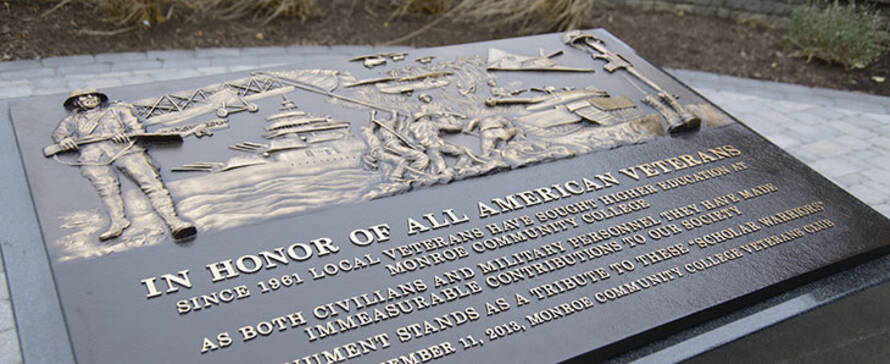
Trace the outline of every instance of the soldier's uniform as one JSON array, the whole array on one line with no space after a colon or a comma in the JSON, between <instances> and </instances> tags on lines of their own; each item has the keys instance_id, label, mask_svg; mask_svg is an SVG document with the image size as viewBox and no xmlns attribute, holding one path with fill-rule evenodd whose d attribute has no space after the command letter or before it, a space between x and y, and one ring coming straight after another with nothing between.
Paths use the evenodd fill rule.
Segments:
<instances>
[{"instance_id":1,"label":"soldier's uniform","mask_svg":"<svg viewBox=\"0 0 890 364\"><path fill-rule=\"evenodd\" d=\"M425 111L414 115L415 119L413 123L408 127L414 137L421 146L425 148L431 164L432 173L437 174L443 174L450 170L446 163L443 154L459 158L455 166L457 169L465 167L471 163L466 148L445 141L440 135L441 131L454 132L459 132L464 128L461 124L450 117L445 117L449 122L439 122L432 119L433 114Z\"/></svg>"},{"instance_id":2,"label":"soldier's uniform","mask_svg":"<svg viewBox=\"0 0 890 364\"><path fill-rule=\"evenodd\" d=\"M429 167L430 159L424 152L406 146L402 140L390 131L380 128L380 133L384 150L401 157L408 161L411 168L417 171L423 171ZM387 126L393 131L399 131L398 115L394 113L390 121L376 119L376 113L372 113L371 117L381 123Z\"/></svg>"},{"instance_id":3,"label":"soldier's uniform","mask_svg":"<svg viewBox=\"0 0 890 364\"><path fill-rule=\"evenodd\" d=\"M125 215L124 206L120 191L120 183L114 167L124 173L136 183L148 198L152 206L168 226L175 238L180 239L194 235L197 231L193 225L180 219L175 210L173 200L161 180L157 170L143 148L132 141L117 143L109 139L78 146L80 156L74 164L80 166L82 175L92 183L108 213L111 221L108 230L99 236L100 241L118 237L130 224ZM119 103L106 104L107 96L95 90L77 90L65 101L64 106L73 113L62 120L52 135L53 140L60 144L68 138L76 140L92 137L111 136L145 131L135 116L130 106ZM86 110L76 107L75 102L80 95L95 95L100 97L102 103L97 107Z\"/></svg>"},{"instance_id":4,"label":"soldier's uniform","mask_svg":"<svg viewBox=\"0 0 890 364\"><path fill-rule=\"evenodd\" d=\"M480 132L480 146L483 157L489 157L496 149L498 141L508 142L519 132L508 119L502 116L494 116L481 119L481 121L475 120L468 125L468 130L472 130L477 124Z\"/></svg>"}]
</instances>

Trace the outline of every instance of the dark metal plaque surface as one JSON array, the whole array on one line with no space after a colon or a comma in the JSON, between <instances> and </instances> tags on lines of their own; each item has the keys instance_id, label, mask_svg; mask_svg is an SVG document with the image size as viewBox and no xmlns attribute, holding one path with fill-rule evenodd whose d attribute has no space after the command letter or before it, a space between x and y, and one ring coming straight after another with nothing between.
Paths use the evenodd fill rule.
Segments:
<instances>
[{"instance_id":1,"label":"dark metal plaque surface","mask_svg":"<svg viewBox=\"0 0 890 364\"><path fill-rule=\"evenodd\" d=\"M648 63L606 31L556 34L346 59L320 56L312 63L261 71L29 99L11 105L10 113L74 355L78 362L261 362L284 363L374 362L398 363L486 361L528 363L557 362L579 357L602 358L830 271L884 253L890 237L887 220Z\"/></svg>"}]
</instances>

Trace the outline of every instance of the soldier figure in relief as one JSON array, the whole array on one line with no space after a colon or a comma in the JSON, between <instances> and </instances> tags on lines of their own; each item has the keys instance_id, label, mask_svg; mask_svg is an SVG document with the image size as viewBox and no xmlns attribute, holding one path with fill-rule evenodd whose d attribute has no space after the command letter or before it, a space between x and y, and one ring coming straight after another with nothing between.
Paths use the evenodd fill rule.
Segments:
<instances>
[{"instance_id":1,"label":"soldier figure in relief","mask_svg":"<svg viewBox=\"0 0 890 364\"><path fill-rule=\"evenodd\" d=\"M369 129L363 132L367 140L376 131L381 136L377 140L383 143L373 143L369 141L370 150L368 156L372 159L388 159L400 167L395 170L393 176L401 179L402 172L406 169L416 173L421 173L428 168L430 161L429 157L422 151L409 146L403 136L399 133L403 128L399 121L397 112L393 111L390 120L377 119L377 111L372 111L370 117L372 122Z\"/></svg>"},{"instance_id":2,"label":"soldier figure in relief","mask_svg":"<svg viewBox=\"0 0 890 364\"><path fill-rule=\"evenodd\" d=\"M442 175L452 173L452 168L447 165L443 155L447 155L459 158L454 167L458 171L470 165L472 161L469 150L465 147L447 142L441 136L441 132L461 133L463 125L448 114L431 112L424 104L421 112L415 114L413 123L408 127L414 137L426 151L430 158L431 166L431 172L436 175Z\"/></svg>"},{"instance_id":3,"label":"soldier figure in relief","mask_svg":"<svg viewBox=\"0 0 890 364\"><path fill-rule=\"evenodd\" d=\"M145 132L144 128L138 121L129 105L121 103L109 103L106 95L94 89L74 91L62 104L71 114L61 121L52 135L52 139L65 150L79 151L79 159L73 164L80 166L81 174L90 181L96 190L110 218L110 223L106 231L99 235L99 240L103 241L119 237L130 224L125 214L117 170L121 171L137 184L148 198L153 208L167 225L175 239L182 239L195 235L197 231L194 225L181 219L176 212L172 198L161 180L157 170L143 148L128 137L129 133ZM96 137L106 140L79 145L78 140Z\"/></svg>"},{"instance_id":4,"label":"soldier figure in relief","mask_svg":"<svg viewBox=\"0 0 890 364\"><path fill-rule=\"evenodd\" d=\"M499 115L478 119L473 119L463 131L468 133L477 127L479 128L480 147L482 152L482 157L487 158L491 157L491 153L497 150L498 140L506 143L513 139L517 134L521 134L519 129L514 126L510 120L503 116Z\"/></svg>"}]
</instances>

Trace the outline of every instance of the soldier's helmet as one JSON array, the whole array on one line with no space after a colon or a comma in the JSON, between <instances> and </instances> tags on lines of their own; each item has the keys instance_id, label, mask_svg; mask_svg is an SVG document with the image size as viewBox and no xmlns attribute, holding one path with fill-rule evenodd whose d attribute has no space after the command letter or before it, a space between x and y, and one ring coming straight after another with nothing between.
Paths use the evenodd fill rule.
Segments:
<instances>
[{"instance_id":1,"label":"soldier's helmet","mask_svg":"<svg viewBox=\"0 0 890 364\"><path fill-rule=\"evenodd\" d=\"M74 109L74 103L78 97L88 95L95 95L99 97L101 103L107 102L108 98L105 94L101 92L96 89L88 88L90 89L78 89L72 92L63 104L66 110L70 111Z\"/></svg>"}]
</instances>

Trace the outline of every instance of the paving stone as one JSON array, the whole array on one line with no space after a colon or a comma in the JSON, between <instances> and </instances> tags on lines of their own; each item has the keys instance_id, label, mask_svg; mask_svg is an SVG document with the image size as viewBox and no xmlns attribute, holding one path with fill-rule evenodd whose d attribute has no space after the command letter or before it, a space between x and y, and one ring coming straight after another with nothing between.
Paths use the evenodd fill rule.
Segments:
<instances>
[{"instance_id":1,"label":"paving stone","mask_svg":"<svg viewBox=\"0 0 890 364\"><path fill-rule=\"evenodd\" d=\"M209 75L226 73L227 71L226 67L221 67L217 66L215 67L200 67L196 69L201 75Z\"/></svg>"},{"instance_id":2,"label":"paving stone","mask_svg":"<svg viewBox=\"0 0 890 364\"><path fill-rule=\"evenodd\" d=\"M716 74L691 70L669 69L667 71L672 74L681 79L686 80L704 80L716 82L720 82L720 77Z\"/></svg>"},{"instance_id":3,"label":"paving stone","mask_svg":"<svg viewBox=\"0 0 890 364\"><path fill-rule=\"evenodd\" d=\"M794 113L793 118L801 122L811 125L816 125L824 123L830 119L827 115L823 114L824 107L816 107L818 108L810 109L805 111Z\"/></svg>"},{"instance_id":4,"label":"paving stone","mask_svg":"<svg viewBox=\"0 0 890 364\"><path fill-rule=\"evenodd\" d=\"M258 63L258 56L239 56L237 57L217 57L211 58L211 66L251 66L256 67Z\"/></svg>"},{"instance_id":5,"label":"paving stone","mask_svg":"<svg viewBox=\"0 0 890 364\"><path fill-rule=\"evenodd\" d=\"M0 331L8 330L15 328L15 324L11 305L11 301L8 299L0 300Z\"/></svg>"},{"instance_id":6,"label":"paving stone","mask_svg":"<svg viewBox=\"0 0 890 364\"><path fill-rule=\"evenodd\" d=\"M867 161L873 165L882 165L875 162L880 158L882 158L882 154L878 151L870 148L868 144L860 140L858 142L866 146L861 150L855 151L847 155L851 158L854 158L860 160ZM887 160L890 161L890 159Z\"/></svg>"},{"instance_id":7,"label":"paving stone","mask_svg":"<svg viewBox=\"0 0 890 364\"><path fill-rule=\"evenodd\" d=\"M800 141L790 136L783 134L774 134L772 135L768 135L767 138L769 141L783 149L786 149L799 146L801 143Z\"/></svg>"},{"instance_id":8,"label":"paving stone","mask_svg":"<svg viewBox=\"0 0 890 364\"><path fill-rule=\"evenodd\" d=\"M17 364L22 363L22 359L17 335L15 330L8 330L6 331L0 332L0 363L9 364Z\"/></svg>"},{"instance_id":9,"label":"paving stone","mask_svg":"<svg viewBox=\"0 0 890 364\"><path fill-rule=\"evenodd\" d=\"M29 69L42 67L41 61L35 59L33 60L24 60L8 61L0 62L0 72L25 69Z\"/></svg>"},{"instance_id":10,"label":"paving stone","mask_svg":"<svg viewBox=\"0 0 890 364\"><path fill-rule=\"evenodd\" d=\"M828 107L835 107L836 101L834 98L825 96L817 95L795 95L786 99L791 101L808 103L814 105Z\"/></svg>"},{"instance_id":11,"label":"paving stone","mask_svg":"<svg viewBox=\"0 0 890 364\"><path fill-rule=\"evenodd\" d=\"M711 102L722 107L726 107L727 105L731 105L737 103L737 101L728 96L721 92L715 90L705 89L701 89L695 88L699 93Z\"/></svg>"},{"instance_id":12,"label":"paving stone","mask_svg":"<svg viewBox=\"0 0 890 364\"><path fill-rule=\"evenodd\" d=\"M762 88L760 89L751 90L751 93L756 96L762 98L766 98L776 100L782 100L788 98L788 94L784 92L777 90L766 88Z\"/></svg>"},{"instance_id":13,"label":"paving stone","mask_svg":"<svg viewBox=\"0 0 890 364\"><path fill-rule=\"evenodd\" d=\"M73 90L66 86L63 87L49 88L34 89L31 95L35 96L40 95L66 94L70 93Z\"/></svg>"},{"instance_id":14,"label":"paving stone","mask_svg":"<svg viewBox=\"0 0 890 364\"><path fill-rule=\"evenodd\" d=\"M117 78L99 78L95 79L74 79L68 80L68 89L85 88L106 88L122 86L123 82Z\"/></svg>"},{"instance_id":15,"label":"paving stone","mask_svg":"<svg viewBox=\"0 0 890 364\"><path fill-rule=\"evenodd\" d=\"M56 77L52 77L50 78L43 78L31 80L31 84L35 90L39 89L54 88L66 87L66 83L64 79Z\"/></svg>"},{"instance_id":16,"label":"paving stone","mask_svg":"<svg viewBox=\"0 0 890 364\"><path fill-rule=\"evenodd\" d=\"M796 121L787 115L787 114L771 110L763 110L755 114L762 116L766 120L772 123L776 123L787 124L792 123Z\"/></svg>"},{"instance_id":17,"label":"paving stone","mask_svg":"<svg viewBox=\"0 0 890 364\"><path fill-rule=\"evenodd\" d=\"M745 103L741 104L733 103L725 103L720 105L725 108L730 112L734 114L746 114L751 115L755 114L763 109L755 103Z\"/></svg>"},{"instance_id":18,"label":"paving stone","mask_svg":"<svg viewBox=\"0 0 890 364\"><path fill-rule=\"evenodd\" d=\"M890 169L890 156L890 152L886 155L882 155L868 158L863 158L861 159L866 160L870 163L878 168L886 169Z\"/></svg>"},{"instance_id":19,"label":"paving stone","mask_svg":"<svg viewBox=\"0 0 890 364\"><path fill-rule=\"evenodd\" d=\"M258 58L257 66L268 67L280 65L293 64L297 63L302 60L302 56L298 55L274 55L272 56L264 56Z\"/></svg>"},{"instance_id":20,"label":"paving stone","mask_svg":"<svg viewBox=\"0 0 890 364\"><path fill-rule=\"evenodd\" d=\"M23 86L4 87L0 89L0 99L14 98L21 97L26 97L32 95L32 89L30 85L21 85Z\"/></svg>"},{"instance_id":21,"label":"paving stone","mask_svg":"<svg viewBox=\"0 0 890 364\"><path fill-rule=\"evenodd\" d=\"M90 55L77 55L73 56L52 57L44 58L41 61L44 66L52 67L73 65L80 64L86 64L95 62L94 56Z\"/></svg>"},{"instance_id":22,"label":"paving stone","mask_svg":"<svg viewBox=\"0 0 890 364\"><path fill-rule=\"evenodd\" d=\"M866 129L861 128L850 123L845 121L848 118L844 118L844 119L832 121L827 123L829 127L834 129L838 132L844 135L848 135L857 137L862 138L866 138L874 135L874 133Z\"/></svg>"},{"instance_id":23,"label":"paving stone","mask_svg":"<svg viewBox=\"0 0 890 364\"><path fill-rule=\"evenodd\" d=\"M709 91L714 92L727 92L739 90L731 84L727 84L720 81L704 80L693 80L689 82L684 82L698 92L706 95Z\"/></svg>"},{"instance_id":24,"label":"paving stone","mask_svg":"<svg viewBox=\"0 0 890 364\"><path fill-rule=\"evenodd\" d=\"M848 159L838 157L830 158L815 160L808 165L822 174L831 177L837 177L852 173L856 173L861 172L865 169L859 164L851 163Z\"/></svg>"},{"instance_id":25,"label":"paving stone","mask_svg":"<svg viewBox=\"0 0 890 364\"><path fill-rule=\"evenodd\" d=\"M30 86L34 83L30 80L12 80L8 81L0 81L0 88L16 87L25 86Z\"/></svg>"},{"instance_id":26,"label":"paving stone","mask_svg":"<svg viewBox=\"0 0 890 364\"><path fill-rule=\"evenodd\" d=\"M195 48L195 56L203 58L218 57L226 57L239 56L241 53L240 49L236 48Z\"/></svg>"},{"instance_id":27,"label":"paving stone","mask_svg":"<svg viewBox=\"0 0 890 364\"><path fill-rule=\"evenodd\" d=\"M165 70L155 73L154 76L157 80L168 80L183 79L188 78L197 77L201 75L201 73L194 69L181 69L177 70Z\"/></svg>"},{"instance_id":28,"label":"paving stone","mask_svg":"<svg viewBox=\"0 0 890 364\"><path fill-rule=\"evenodd\" d=\"M875 114L871 113L867 114L866 116L871 119L890 125L890 112L884 114L880 113Z\"/></svg>"},{"instance_id":29,"label":"paving stone","mask_svg":"<svg viewBox=\"0 0 890 364\"><path fill-rule=\"evenodd\" d=\"M884 203L886 204L881 204L873 207L875 210L882 214L886 217L890 218L890 203Z\"/></svg>"},{"instance_id":30,"label":"paving stone","mask_svg":"<svg viewBox=\"0 0 890 364\"><path fill-rule=\"evenodd\" d=\"M872 180L878 181L882 181L884 183L890 183L890 166L884 166L888 169L880 168L870 169L862 172L862 175Z\"/></svg>"},{"instance_id":31,"label":"paving stone","mask_svg":"<svg viewBox=\"0 0 890 364\"><path fill-rule=\"evenodd\" d=\"M132 76L127 78L119 79L121 83L121 86L128 85L132 85L149 83L153 83L159 80L149 75L139 75L137 76Z\"/></svg>"},{"instance_id":32,"label":"paving stone","mask_svg":"<svg viewBox=\"0 0 890 364\"><path fill-rule=\"evenodd\" d=\"M816 105L809 103L793 101L783 100L776 100L768 104L770 108L777 111L788 112L797 112L805 110L812 109L816 107Z\"/></svg>"},{"instance_id":33,"label":"paving stone","mask_svg":"<svg viewBox=\"0 0 890 364\"><path fill-rule=\"evenodd\" d=\"M890 136L890 125L881 125L883 126L876 127L872 129L873 132L878 135Z\"/></svg>"},{"instance_id":34,"label":"paving stone","mask_svg":"<svg viewBox=\"0 0 890 364\"><path fill-rule=\"evenodd\" d=\"M863 114L852 115L846 116L840 120L842 120L853 125L866 129L871 130L879 128L885 125L885 124L877 120L873 116L876 114L861 113ZM890 126L890 122L886 125Z\"/></svg>"},{"instance_id":35,"label":"paving stone","mask_svg":"<svg viewBox=\"0 0 890 364\"><path fill-rule=\"evenodd\" d=\"M869 180L864 182L863 185L875 191L874 200L867 203L870 205L874 205L886 203L890 202L890 193L887 192L890 187L886 184L882 183L878 181Z\"/></svg>"},{"instance_id":36,"label":"paving stone","mask_svg":"<svg viewBox=\"0 0 890 364\"><path fill-rule=\"evenodd\" d=\"M753 80L758 83L755 87L760 88L774 90L782 93L788 96L792 96L794 100L798 99L798 96L804 96L804 99L813 93L814 89L810 87L801 85L768 81Z\"/></svg>"},{"instance_id":37,"label":"paving stone","mask_svg":"<svg viewBox=\"0 0 890 364\"><path fill-rule=\"evenodd\" d=\"M209 67L211 62L211 58L182 58L180 59L172 59L164 60L162 64L162 68L181 69L194 69L202 67Z\"/></svg>"},{"instance_id":38,"label":"paving stone","mask_svg":"<svg viewBox=\"0 0 890 364\"><path fill-rule=\"evenodd\" d=\"M834 141L842 145L847 149L848 149L847 153L851 153L855 151L862 150L868 148L867 143L864 143L861 138L860 138L847 135L834 139Z\"/></svg>"},{"instance_id":39,"label":"paving stone","mask_svg":"<svg viewBox=\"0 0 890 364\"><path fill-rule=\"evenodd\" d=\"M880 191L864 184L858 184L845 189L850 193L867 204L871 205L873 204L877 204L883 201L885 197Z\"/></svg>"},{"instance_id":40,"label":"paving stone","mask_svg":"<svg viewBox=\"0 0 890 364\"><path fill-rule=\"evenodd\" d=\"M795 123L789 125L785 125L788 133L805 144L836 137L835 133L826 133L825 131Z\"/></svg>"},{"instance_id":41,"label":"paving stone","mask_svg":"<svg viewBox=\"0 0 890 364\"><path fill-rule=\"evenodd\" d=\"M285 47L267 46L269 47L247 47L241 48L241 55L276 55L287 54L287 51Z\"/></svg>"},{"instance_id":42,"label":"paving stone","mask_svg":"<svg viewBox=\"0 0 890 364\"><path fill-rule=\"evenodd\" d=\"M874 113L883 113L887 112L885 106L881 104L864 100L856 99L848 99L844 100L837 100L836 103L837 107L844 109L854 110L856 111Z\"/></svg>"},{"instance_id":43,"label":"paving stone","mask_svg":"<svg viewBox=\"0 0 890 364\"><path fill-rule=\"evenodd\" d=\"M8 287L7 282L7 278L5 272L0 272L0 300L8 300L10 299Z\"/></svg>"},{"instance_id":44,"label":"paving stone","mask_svg":"<svg viewBox=\"0 0 890 364\"><path fill-rule=\"evenodd\" d=\"M233 66L230 66L226 67L227 72L241 72L245 71L254 70L258 68L257 66L253 65L237 65Z\"/></svg>"},{"instance_id":45,"label":"paving stone","mask_svg":"<svg viewBox=\"0 0 890 364\"><path fill-rule=\"evenodd\" d=\"M329 46L309 45L292 45L285 47L287 53L292 54L302 54L306 55L315 54L330 54L333 48ZM371 47L365 47L363 48L366 52L371 49Z\"/></svg>"},{"instance_id":46,"label":"paving stone","mask_svg":"<svg viewBox=\"0 0 890 364\"><path fill-rule=\"evenodd\" d=\"M168 50L150 51L146 52L147 59L154 60L164 61L176 59L190 58L194 58L196 54L195 50L181 50Z\"/></svg>"},{"instance_id":47,"label":"paving stone","mask_svg":"<svg viewBox=\"0 0 890 364\"><path fill-rule=\"evenodd\" d=\"M752 102L753 101L758 100L762 101L763 99L758 98L752 95L747 94L739 92L727 91L722 91L721 93L725 94L737 100L742 103Z\"/></svg>"},{"instance_id":48,"label":"paving stone","mask_svg":"<svg viewBox=\"0 0 890 364\"><path fill-rule=\"evenodd\" d=\"M102 76L105 77L113 77L124 78L131 77L148 76L152 76L157 73L162 71L155 69L149 69L145 70L141 70L121 71L104 73Z\"/></svg>"},{"instance_id":49,"label":"paving stone","mask_svg":"<svg viewBox=\"0 0 890 364\"><path fill-rule=\"evenodd\" d=\"M138 70L154 69L158 69L162 67L162 62L155 60L144 60L142 61L133 61L117 62L113 63L111 67L113 72L120 72Z\"/></svg>"},{"instance_id":50,"label":"paving stone","mask_svg":"<svg viewBox=\"0 0 890 364\"><path fill-rule=\"evenodd\" d=\"M76 74L87 75L92 75L107 72L111 70L111 66L107 63L96 63L72 65L63 66L59 66L56 70L56 74L63 76Z\"/></svg>"},{"instance_id":51,"label":"paving stone","mask_svg":"<svg viewBox=\"0 0 890 364\"><path fill-rule=\"evenodd\" d=\"M842 112L838 107L831 107L822 106L808 111L816 113L824 119L828 120L839 119L844 117L848 115L848 113Z\"/></svg>"},{"instance_id":52,"label":"paving stone","mask_svg":"<svg viewBox=\"0 0 890 364\"><path fill-rule=\"evenodd\" d=\"M796 158L802 161L811 167L814 167L810 164L821 159L815 155L810 152L802 150L792 148L792 149L786 151Z\"/></svg>"},{"instance_id":53,"label":"paving stone","mask_svg":"<svg viewBox=\"0 0 890 364\"><path fill-rule=\"evenodd\" d=\"M860 173L856 173L851 173L831 178L832 181L845 188L864 183L868 179Z\"/></svg>"},{"instance_id":54,"label":"paving stone","mask_svg":"<svg viewBox=\"0 0 890 364\"><path fill-rule=\"evenodd\" d=\"M34 68L32 69L23 69L19 70L11 71L0 72L0 80L19 80L37 78L55 76L55 70L51 68Z\"/></svg>"},{"instance_id":55,"label":"paving stone","mask_svg":"<svg viewBox=\"0 0 890 364\"><path fill-rule=\"evenodd\" d=\"M877 136L867 139L867 140L871 145L878 148L886 151L890 151L890 136Z\"/></svg>"},{"instance_id":56,"label":"paving stone","mask_svg":"<svg viewBox=\"0 0 890 364\"><path fill-rule=\"evenodd\" d=\"M122 52L118 53L108 53L98 54L94 56L96 61L103 62L112 62L131 61L135 61L144 60L148 59L145 52Z\"/></svg>"}]
</instances>

